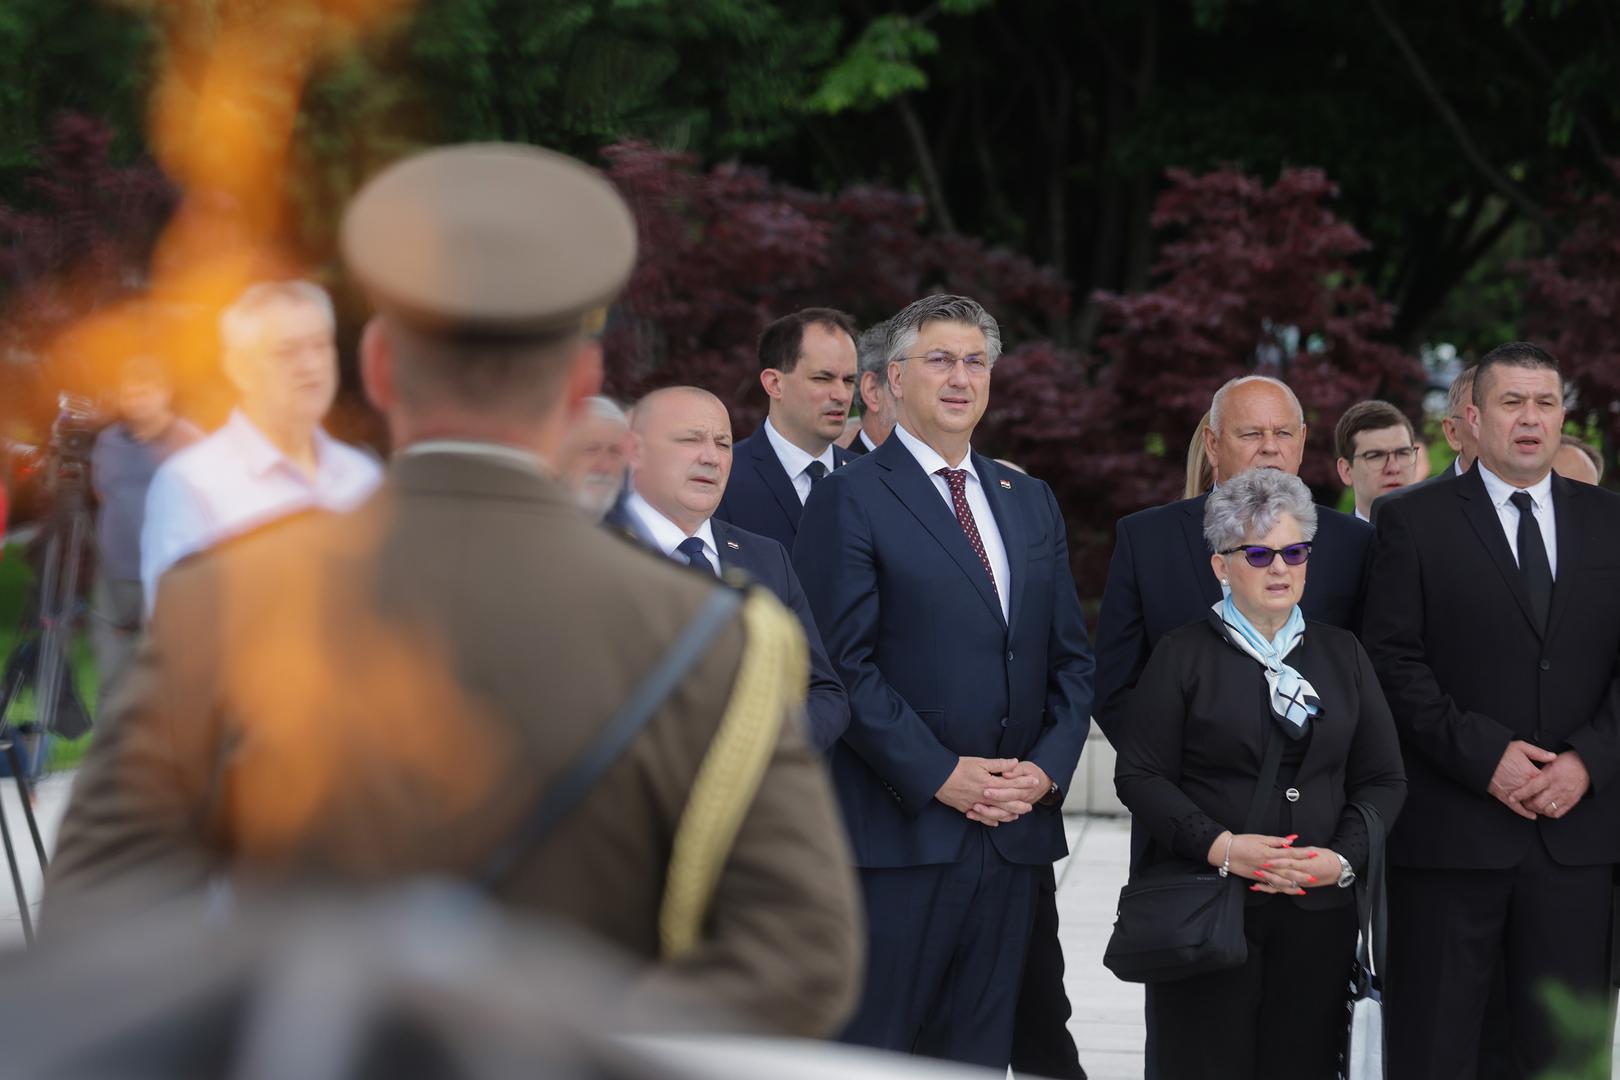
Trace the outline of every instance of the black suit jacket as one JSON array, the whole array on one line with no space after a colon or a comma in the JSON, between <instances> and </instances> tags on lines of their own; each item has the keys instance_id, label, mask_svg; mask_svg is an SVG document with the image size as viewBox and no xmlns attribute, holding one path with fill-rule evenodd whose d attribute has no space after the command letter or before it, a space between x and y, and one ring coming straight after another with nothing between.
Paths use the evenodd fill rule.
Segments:
<instances>
[{"instance_id":1,"label":"black suit jacket","mask_svg":"<svg viewBox=\"0 0 1620 1080\"><path fill-rule=\"evenodd\" d=\"M776 541L790 552L793 548L803 507L790 479L775 452L762 426L751 435L735 444L731 474L724 495L714 514L715 518ZM847 449L834 445L833 449L835 469L848 463L857 457Z\"/></svg>"},{"instance_id":2,"label":"black suit jacket","mask_svg":"<svg viewBox=\"0 0 1620 1080\"><path fill-rule=\"evenodd\" d=\"M1208 494L1135 513L1119 521L1098 625L1097 721L1117 748L1128 697L1159 639L1172 630L1202 618L1222 593L1210 566L1210 553L1203 536L1203 520ZM1353 630L1358 628L1364 576L1373 534L1372 528L1354 517L1317 506L1318 524L1301 604L1305 619Z\"/></svg>"},{"instance_id":3,"label":"black suit jacket","mask_svg":"<svg viewBox=\"0 0 1620 1080\"><path fill-rule=\"evenodd\" d=\"M785 549L779 543L722 521L710 519L723 571L738 570L770 591L798 617L806 637L810 658L810 679L806 701L806 716L811 744L824 753L840 739L849 723L849 705L846 693L830 663L803 590ZM658 550L621 499L604 518L603 525L621 532L651 549Z\"/></svg>"},{"instance_id":4,"label":"black suit jacket","mask_svg":"<svg viewBox=\"0 0 1620 1080\"><path fill-rule=\"evenodd\" d=\"M806 506L794 558L835 667L850 694L851 726L832 756L833 774L858 866L899 867L949 863L959 858L966 830L986 828L933 798L962 756L1030 759L1062 787L1068 787L1089 727L1093 660L1068 560L1064 522L1048 485L974 454L972 458L1006 550L1011 580L1006 618L990 580L947 502L902 441L894 438L820 482ZM1047 864L1067 852L1059 809L1039 807L1015 821L989 830L989 838L1004 859L1022 865Z\"/></svg>"},{"instance_id":5,"label":"black suit jacket","mask_svg":"<svg viewBox=\"0 0 1620 1080\"><path fill-rule=\"evenodd\" d=\"M1386 691L1406 755L1410 790L1407 815L1392 837L1390 855L1397 864L1450 868L1497 869L1515 866L1539 836L1553 857L1566 866L1620 862L1620 548L1620 495L1553 475L1551 488L1556 530L1556 577L1547 631L1534 628L1516 561L1477 466L1468 473L1390 500L1381 510L1362 637ZM1577 750L1594 785L1585 798L1561 819L1524 820L1487 794L1487 786L1510 740L1522 739L1552 751Z\"/></svg>"},{"instance_id":6,"label":"black suit jacket","mask_svg":"<svg viewBox=\"0 0 1620 1080\"><path fill-rule=\"evenodd\" d=\"M1157 865L1192 862L1204 866L1210 846L1223 830L1242 833L1268 740L1287 738L1270 712L1268 691L1260 664L1225 640L1209 617L1172 631L1158 643L1133 695L1115 772L1119 796L1154 838L1139 869L1149 874ZM1299 834L1298 846L1323 846L1345 855L1359 872L1366 869L1365 825L1350 803L1363 802L1376 807L1387 829L1400 811L1406 789L1399 745L1388 707L1369 659L1350 631L1309 621L1303 640L1286 658L1316 689L1322 710L1312 721L1309 741L1294 777L1276 787L1296 789L1299 799L1289 803L1274 791L1257 831L1272 835ZM1311 889L1298 902L1309 908L1354 902L1348 889Z\"/></svg>"},{"instance_id":7,"label":"black suit jacket","mask_svg":"<svg viewBox=\"0 0 1620 1080\"><path fill-rule=\"evenodd\" d=\"M1372 524L1376 526L1381 509L1388 501L1402 497L1414 491L1425 489L1455 476L1454 466L1448 466L1446 470L1411 485L1397 489L1376 498L1369 508L1369 518Z\"/></svg>"}]
</instances>

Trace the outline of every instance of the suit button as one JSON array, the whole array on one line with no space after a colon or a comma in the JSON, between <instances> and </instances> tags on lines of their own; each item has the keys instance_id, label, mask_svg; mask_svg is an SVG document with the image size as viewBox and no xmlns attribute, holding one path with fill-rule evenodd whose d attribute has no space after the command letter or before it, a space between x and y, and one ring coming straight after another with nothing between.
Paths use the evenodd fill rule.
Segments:
<instances>
[{"instance_id":1,"label":"suit button","mask_svg":"<svg viewBox=\"0 0 1620 1080\"><path fill-rule=\"evenodd\" d=\"M1006 717L1002 717L1000 720L1000 727L1006 728L1009 724L1009 719Z\"/></svg>"},{"instance_id":2,"label":"suit button","mask_svg":"<svg viewBox=\"0 0 1620 1080\"><path fill-rule=\"evenodd\" d=\"M1007 661L1011 663L1014 659L1014 654L1011 650L1007 654Z\"/></svg>"},{"instance_id":3,"label":"suit button","mask_svg":"<svg viewBox=\"0 0 1620 1080\"><path fill-rule=\"evenodd\" d=\"M1297 802L1300 797L1299 789L1291 787L1285 791L1285 797L1290 803Z\"/></svg>"},{"instance_id":4,"label":"suit button","mask_svg":"<svg viewBox=\"0 0 1620 1080\"><path fill-rule=\"evenodd\" d=\"M1540 670L1547 671L1550 669L1550 661L1546 659L1542 659L1539 663Z\"/></svg>"}]
</instances>

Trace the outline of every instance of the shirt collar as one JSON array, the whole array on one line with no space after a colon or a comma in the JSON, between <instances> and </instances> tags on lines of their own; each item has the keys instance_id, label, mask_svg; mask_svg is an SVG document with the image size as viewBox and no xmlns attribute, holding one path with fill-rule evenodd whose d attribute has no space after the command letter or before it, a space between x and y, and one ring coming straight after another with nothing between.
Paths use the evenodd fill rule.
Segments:
<instances>
[{"instance_id":1,"label":"shirt collar","mask_svg":"<svg viewBox=\"0 0 1620 1080\"><path fill-rule=\"evenodd\" d=\"M447 454L478 457L519 468L549 479L550 470L545 459L538 455L509 445L475 440L447 439L433 439L414 443L400 451L396 456L402 458L430 454Z\"/></svg>"},{"instance_id":2,"label":"shirt collar","mask_svg":"<svg viewBox=\"0 0 1620 1080\"><path fill-rule=\"evenodd\" d=\"M638 492L631 490L626 497L625 503L627 508L641 524L659 550L672 557L676 554L678 545L688 538L688 534L668 518L651 506ZM692 534L704 542L706 551L718 558L718 549L714 538L710 519L705 519Z\"/></svg>"},{"instance_id":3,"label":"shirt collar","mask_svg":"<svg viewBox=\"0 0 1620 1080\"><path fill-rule=\"evenodd\" d=\"M1498 476L1480 462L1478 466L1481 476L1493 505L1498 507L1511 506L1510 498L1513 493L1520 490L1527 491L1531 495L1535 509L1542 509L1550 505L1551 471L1534 485L1527 488L1514 487Z\"/></svg>"},{"instance_id":4,"label":"shirt collar","mask_svg":"<svg viewBox=\"0 0 1620 1080\"><path fill-rule=\"evenodd\" d=\"M1370 517L1362 514L1359 508L1354 508L1354 516L1361 521L1370 523Z\"/></svg>"},{"instance_id":5,"label":"shirt collar","mask_svg":"<svg viewBox=\"0 0 1620 1080\"><path fill-rule=\"evenodd\" d=\"M790 442L778 432L767 417L763 425L768 441L782 464L790 479L798 477L812 461L820 461L830 473L835 466L835 459L831 444L818 456L813 456Z\"/></svg>"},{"instance_id":6,"label":"shirt collar","mask_svg":"<svg viewBox=\"0 0 1620 1080\"><path fill-rule=\"evenodd\" d=\"M239 408L233 410L221 430L234 445L251 472L258 477L265 476L279 465L285 464L302 477L304 472L278 447ZM333 440L317 425L313 434L317 476L323 472L331 458L329 447Z\"/></svg>"},{"instance_id":7,"label":"shirt collar","mask_svg":"<svg viewBox=\"0 0 1620 1080\"><path fill-rule=\"evenodd\" d=\"M867 435L863 428L858 431L857 437L867 449L868 452L875 451L877 446Z\"/></svg>"},{"instance_id":8,"label":"shirt collar","mask_svg":"<svg viewBox=\"0 0 1620 1080\"><path fill-rule=\"evenodd\" d=\"M964 456L960 466L952 466L936 451L913 435L898 423L893 430L893 436L900 438L902 443L928 474L933 475L941 469L952 468L959 468L966 472L974 481L979 481L973 462L971 447Z\"/></svg>"}]
</instances>

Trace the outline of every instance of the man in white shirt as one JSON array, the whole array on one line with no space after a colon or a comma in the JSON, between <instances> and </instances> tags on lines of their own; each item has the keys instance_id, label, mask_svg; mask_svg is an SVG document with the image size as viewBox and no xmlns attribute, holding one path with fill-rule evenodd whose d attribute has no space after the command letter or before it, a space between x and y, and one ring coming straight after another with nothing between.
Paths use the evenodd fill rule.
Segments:
<instances>
[{"instance_id":1,"label":"man in white shirt","mask_svg":"<svg viewBox=\"0 0 1620 1080\"><path fill-rule=\"evenodd\" d=\"M1369 522L1372 503L1378 498L1410 485L1413 481L1418 447L1413 429L1408 419L1394 406L1384 401L1370 400L1354 404L1342 415L1335 429L1338 474L1342 482L1354 492L1354 516Z\"/></svg>"},{"instance_id":2,"label":"man in white shirt","mask_svg":"<svg viewBox=\"0 0 1620 1080\"><path fill-rule=\"evenodd\" d=\"M770 400L768 418L755 433L736 444L735 455L738 467L714 516L771 539L792 551L803 506L816 482L855 456L834 443L843 433L854 394L857 364L854 321L845 313L827 308L808 308L776 320L765 329L759 341L760 381Z\"/></svg>"},{"instance_id":3,"label":"man in white shirt","mask_svg":"<svg viewBox=\"0 0 1620 1080\"><path fill-rule=\"evenodd\" d=\"M308 281L257 282L223 312L219 321L223 370L239 393L239 404L219 431L169 458L152 478L141 537L141 576L148 613L155 602L158 579L175 562L224 539L311 506L347 511L371 493L382 477L374 458L327 435L320 426L334 399L338 383L332 302L324 290Z\"/></svg>"}]
</instances>

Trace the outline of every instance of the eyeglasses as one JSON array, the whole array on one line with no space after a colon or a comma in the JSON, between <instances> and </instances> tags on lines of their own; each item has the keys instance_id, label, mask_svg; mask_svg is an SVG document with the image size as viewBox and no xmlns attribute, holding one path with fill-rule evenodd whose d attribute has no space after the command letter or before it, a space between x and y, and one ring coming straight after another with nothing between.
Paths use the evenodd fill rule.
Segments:
<instances>
[{"instance_id":1,"label":"eyeglasses","mask_svg":"<svg viewBox=\"0 0 1620 1080\"><path fill-rule=\"evenodd\" d=\"M1408 446L1389 451L1381 450L1369 450L1354 456L1372 468L1381 468L1388 459L1393 458L1397 464L1404 465L1410 463L1414 460L1419 448L1415 446Z\"/></svg>"},{"instance_id":2,"label":"eyeglasses","mask_svg":"<svg viewBox=\"0 0 1620 1080\"><path fill-rule=\"evenodd\" d=\"M1301 566L1307 562L1312 546L1312 542L1301 542L1288 545L1280 549L1257 545L1245 545L1222 550L1217 554L1230 555L1241 552L1250 566L1259 569L1267 568L1272 565L1276 556L1280 555L1287 566Z\"/></svg>"},{"instance_id":3,"label":"eyeglasses","mask_svg":"<svg viewBox=\"0 0 1620 1080\"><path fill-rule=\"evenodd\" d=\"M970 354L960 358L950 353L942 351L932 351L924 355L899 358L903 360L921 360L930 371L937 374L948 374L960 362L970 376L980 376L988 373L992 365L983 354Z\"/></svg>"}]
</instances>

